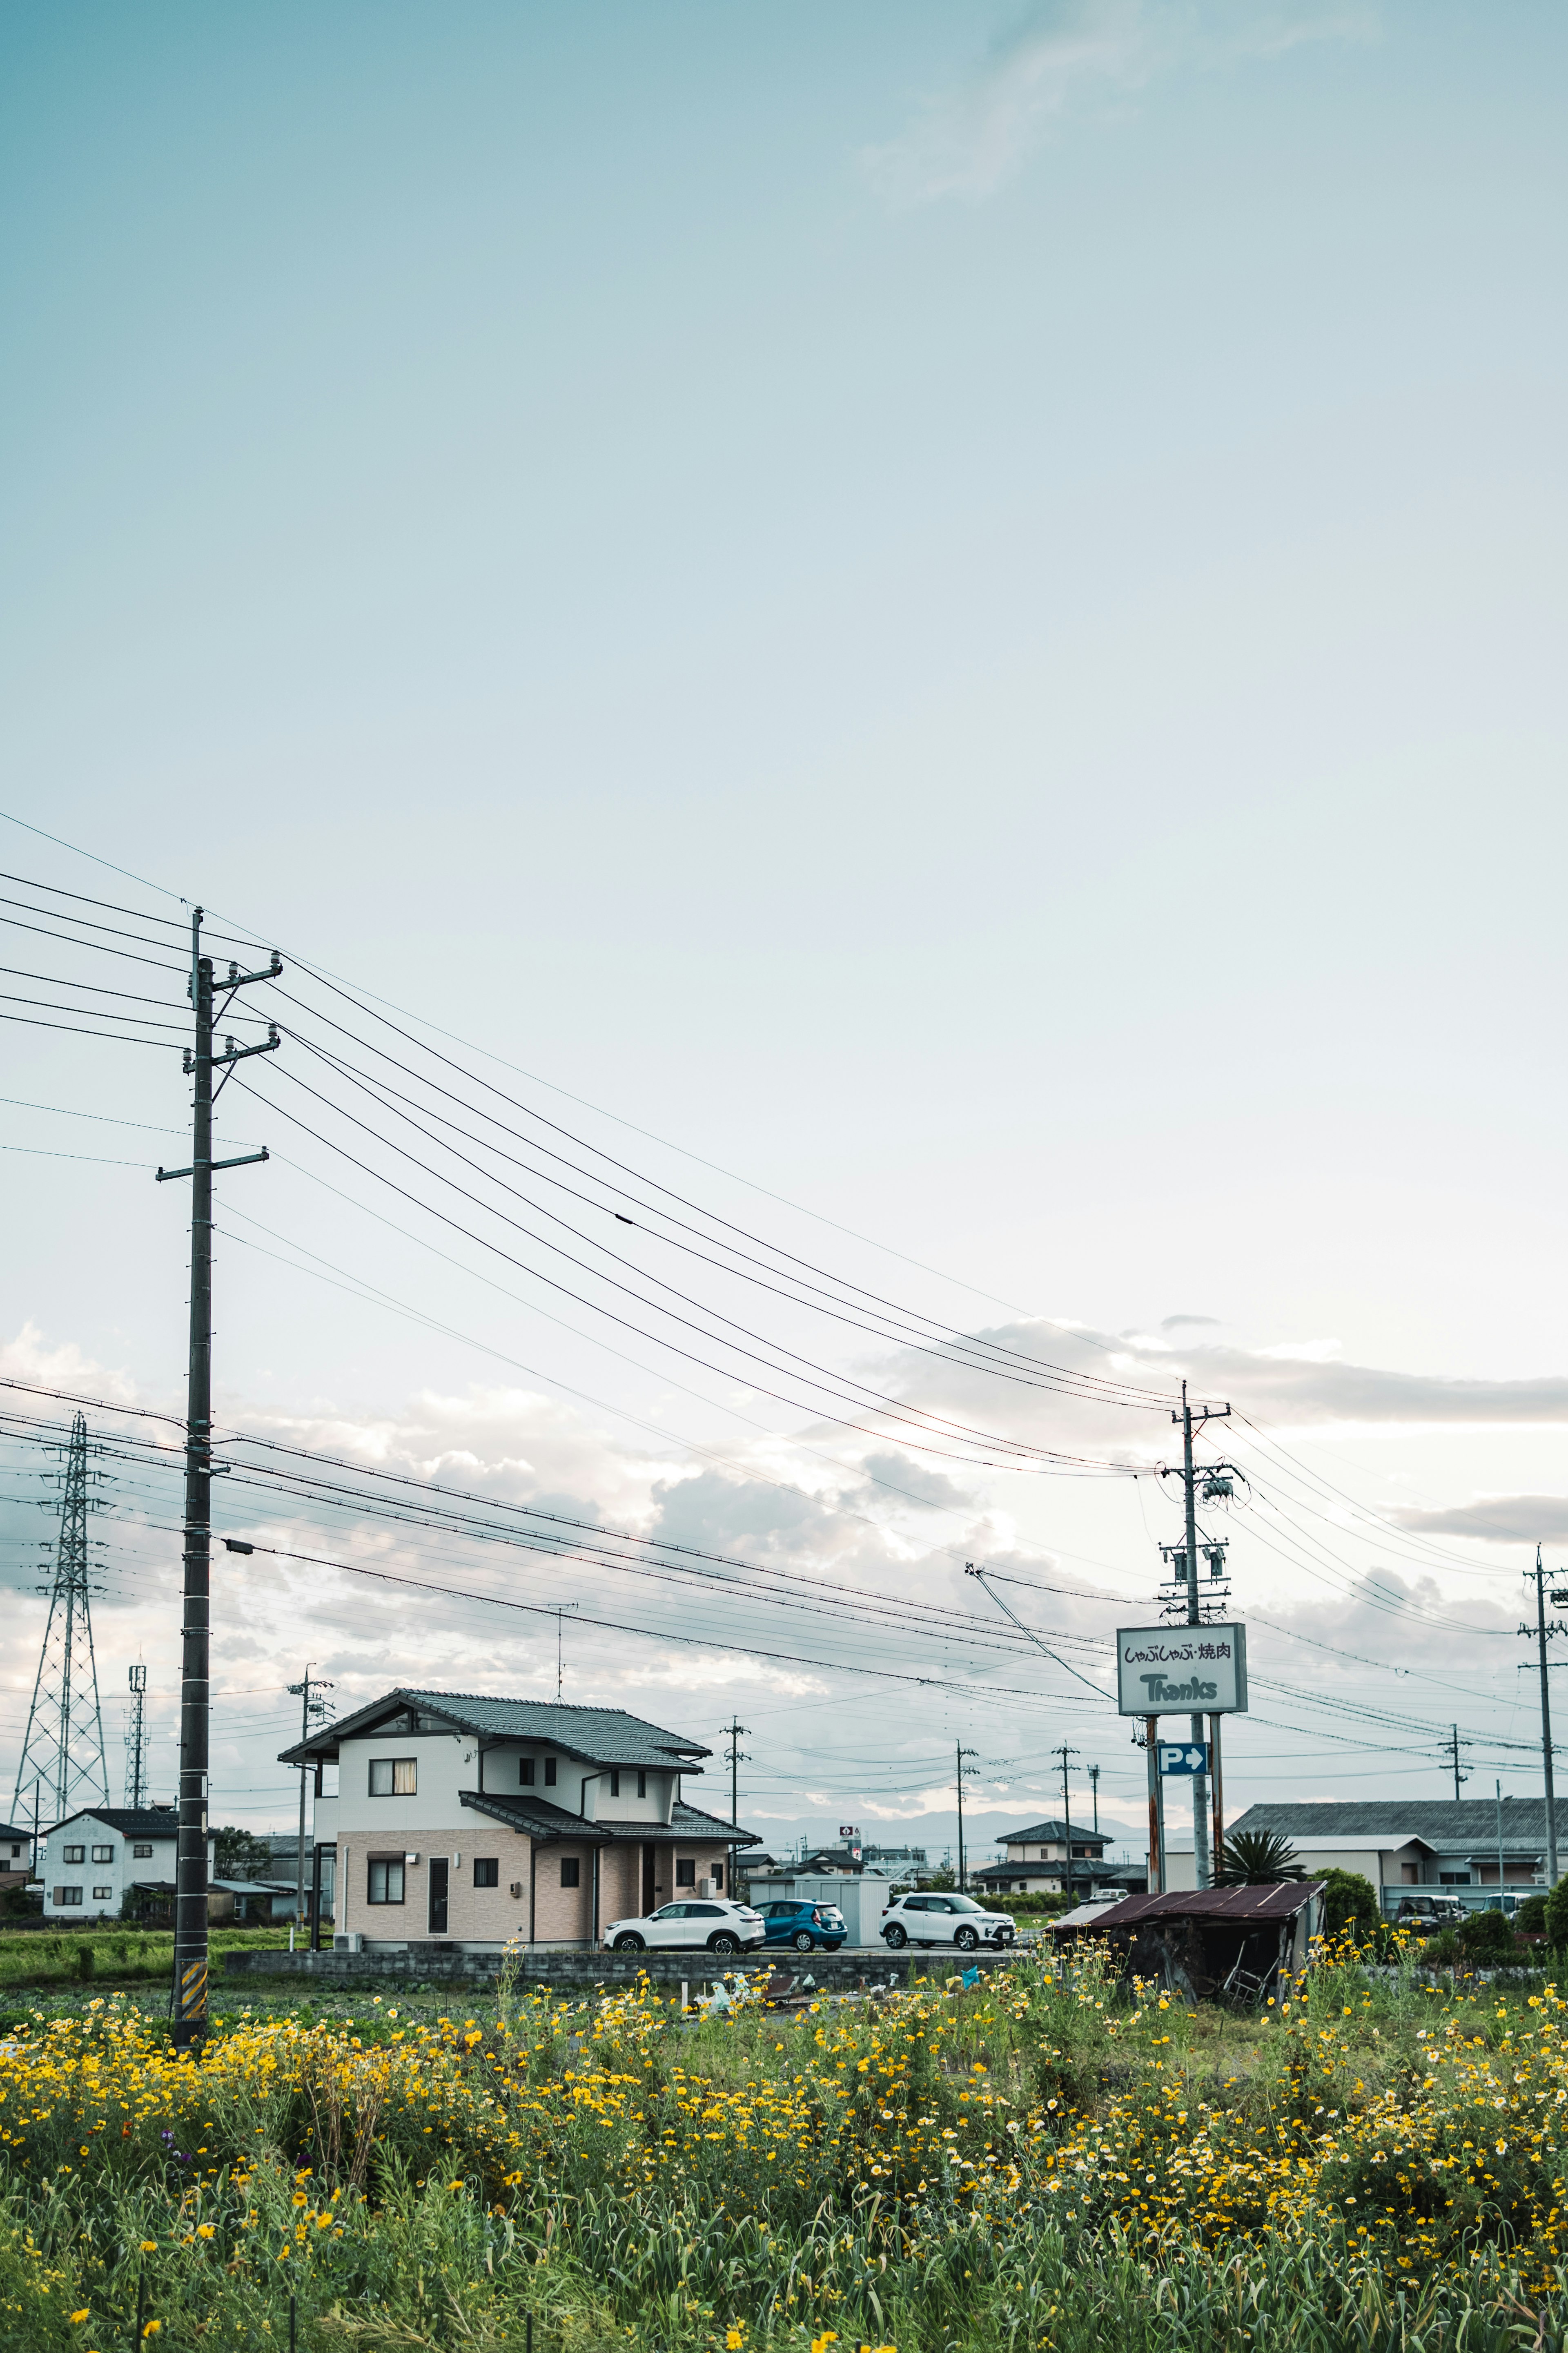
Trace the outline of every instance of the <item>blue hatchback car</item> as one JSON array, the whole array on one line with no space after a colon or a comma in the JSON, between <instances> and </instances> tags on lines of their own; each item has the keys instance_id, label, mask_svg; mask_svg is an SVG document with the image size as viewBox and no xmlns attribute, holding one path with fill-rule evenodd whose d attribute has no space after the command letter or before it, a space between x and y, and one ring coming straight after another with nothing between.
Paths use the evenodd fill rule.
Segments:
<instances>
[{"instance_id":1,"label":"blue hatchback car","mask_svg":"<svg viewBox=\"0 0 1568 2353\"><path fill-rule=\"evenodd\" d=\"M764 1945L788 1944L803 1954L817 1949L837 1951L847 1936L847 1921L837 1906L790 1900L776 1900L759 1906L764 1923Z\"/></svg>"}]
</instances>

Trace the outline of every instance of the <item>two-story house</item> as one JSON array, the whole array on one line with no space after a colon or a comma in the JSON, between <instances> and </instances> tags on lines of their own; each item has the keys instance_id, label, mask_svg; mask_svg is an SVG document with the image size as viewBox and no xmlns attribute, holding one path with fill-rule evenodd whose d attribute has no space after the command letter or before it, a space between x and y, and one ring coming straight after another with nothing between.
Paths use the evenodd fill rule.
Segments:
<instances>
[{"instance_id":1,"label":"two-story house","mask_svg":"<svg viewBox=\"0 0 1568 2353\"><path fill-rule=\"evenodd\" d=\"M66 1923L91 1916L118 1916L126 1892L132 1888L174 1891L177 1850L177 1813L172 1805L140 1810L103 1809L81 1811L53 1826L42 1841L37 1876L42 1883L44 1915ZM214 1841L208 1837L208 1872L212 1873Z\"/></svg>"},{"instance_id":2,"label":"two-story house","mask_svg":"<svg viewBox=\"0 0 1568 2353\"><path fill-rule=\"evenodd\" d=\"M994 1894L1089 1894L1092 1890L1118 1885L1117 1868L1103 1862L1108 1839L1079 1824L1051 1818L1001 1837L1005 1860L970 1873L971 1883L978 1890Z\"/></svg>"},{"instance_id":3,"label":"two-story house","mask_svg":"<svg viewBox=\"0 0 1568 2353\"><path fill-rule=\"evenodd\" d=\"M681 1784L711 1751L618 1709L399 1688L285 1751L281 1762L316 1767L315 1843L335 1850L334 1937L397 1944L428 1941L595 1945L606 1921L646 1914L681 1894L728 1894L731 1851L756 1843L754 1833L686 1804ZM326 1793L323 1777L335 1765L337 1793Z\"/></svg>"}]
</instances>

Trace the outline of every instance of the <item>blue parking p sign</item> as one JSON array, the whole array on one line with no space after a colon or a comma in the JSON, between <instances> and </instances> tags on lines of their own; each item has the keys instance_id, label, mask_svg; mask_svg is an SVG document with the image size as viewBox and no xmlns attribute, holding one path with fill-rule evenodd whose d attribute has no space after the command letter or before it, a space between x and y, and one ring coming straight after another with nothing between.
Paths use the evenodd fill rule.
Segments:
<instances>
[{"instance_id":1,"label":"blue parking p sign","mask_svg":"<svg viewBox=\"0 0 1568 2353\"><path fill-rule=\"evenodd\" d=\"M1164 1776L1194 1777L1208 1771L1211 1762L1209 1744L1190 1742L1185 1744L1160 1745L1157 1751L1160 1773Z\"/></svg>"}]
</instances>

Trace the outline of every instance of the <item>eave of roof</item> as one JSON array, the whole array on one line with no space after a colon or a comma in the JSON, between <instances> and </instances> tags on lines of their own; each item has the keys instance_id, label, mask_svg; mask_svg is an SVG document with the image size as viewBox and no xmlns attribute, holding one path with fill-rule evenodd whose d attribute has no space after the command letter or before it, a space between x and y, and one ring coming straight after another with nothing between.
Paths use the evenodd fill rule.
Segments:
<instances>
[{"instance_id":1,"label":"eave of roof","mask_svg":"<svg viewBox=\"0 0 1568 2353\"><path fill-rule=\"evenodd\" d=\"M758 1843L757 1834L679 1803L669 1824L626 1820L591 1820L540 1801L472 1790L459 1792L459 1803L546 1844L570 1840L603 1845L617 1842L673 1843L700 1840L740 1846Z\"/></svg>"},{"instance_id":2,"label":"eave of roof","mask_svg":"<svg viewBox=\"0 0 1568 2353\"><path fill-rule=\"evenodd\" d=\"M701 1773L698 1758L711 1756L711 1750L620 1710L590 1708L487 1694L435 1692L398 1686L351 1715L341 1718L279 1754L280 1763L298 1765L336 1757L342 1741L372 1730L379 1718L401 1705L440 1718L455 1730L479 1740L537 1742L588 1765L641 1767L683 1773ZM527 1722L508 1721L502 1711L526 1712ZM592 1727L595 1736L592 1746L582 1745Z\"/></svg>"}]
</instances>

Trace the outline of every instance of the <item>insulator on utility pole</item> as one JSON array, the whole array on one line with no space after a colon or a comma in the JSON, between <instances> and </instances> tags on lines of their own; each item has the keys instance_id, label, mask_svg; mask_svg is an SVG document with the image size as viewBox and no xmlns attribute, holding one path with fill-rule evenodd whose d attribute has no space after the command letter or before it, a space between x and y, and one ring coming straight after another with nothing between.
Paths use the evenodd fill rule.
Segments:
<instances>
[{"instance_id":1,"label":"insulator on utility pole","mask_svg":"<svg viewBox=\"0 0 1568 2353\"><path fill-rule=\"evenodd\" d=\"M199 2045L205 2038L208 2003L208 1809L212 1440L211 1396L213 1177L218 1171L268 1160L267 1149L216 1162L212 1158L214 1103L240 1060L278 1050L280 1042L275 1024L263 1043L214 1051L216 1027L242 987L277 977L284 967L275 950L266 968L242 974L233 962L219 987L227 993L221 1012L216 1008L213 959L201 954L202 907L192 916L192 961L188 989L195 1014L195 1046L185 1053L184 1070L193 1080L193 1161L186 1168L156 1170L156 1182L192 1178L179 1785L172 2036L177 2049ZM225 1073L215 1088L214 1072L220 1066Z\"/></svg>"}]
</instances>

